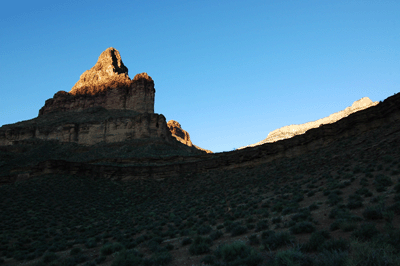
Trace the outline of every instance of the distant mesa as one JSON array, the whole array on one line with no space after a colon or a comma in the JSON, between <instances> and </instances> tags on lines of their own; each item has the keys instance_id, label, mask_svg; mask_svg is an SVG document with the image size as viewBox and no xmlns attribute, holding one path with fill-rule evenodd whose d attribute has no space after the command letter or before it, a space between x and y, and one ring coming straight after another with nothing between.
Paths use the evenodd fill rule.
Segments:
<instances>
[{"instance_id":1,"label":"distant mesa","mask_svg":"<svg viewBox=\"0 0 400 266\"><path fill-rule=\"evenodd\" d=\"M261 145L266 143L270 143L294 137L294 136L303 134L307 131L313 128L317 128L322 125L329 124L333 123L343 118L348 116L353 113L366 109L376 105L380 102L373 102L367 97L365 97L356 101L350 106L341 111L332 114L327 117L311 122L306 123L298 125L291 125L280 128L273 131L268 134L267 138L257 143L246 146L239 148L240 149Z\"/></svg>"},{"instance_id":2,"label":"distant mesa","mask_svg":"<svg viewBox=\"0 0 400 266\"><path fill-rule=\"evenodd\" d=\"M212 153L212 151L201 148L193 144L190 138L190 136L188 132L182 129L180 123L174 120L169 120L167 124L168 127L173 137L179 141L180 142L190 147L194 147L200 150L204 151L208 153Z\"/></svg>"}]
</instances>

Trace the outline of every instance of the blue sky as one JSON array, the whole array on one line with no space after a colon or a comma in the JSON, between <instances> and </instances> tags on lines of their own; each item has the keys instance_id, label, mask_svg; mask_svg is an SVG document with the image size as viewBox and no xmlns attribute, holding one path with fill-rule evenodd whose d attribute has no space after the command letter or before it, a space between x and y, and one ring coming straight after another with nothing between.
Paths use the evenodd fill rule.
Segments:
<instances>
[{"instance_id":1,"label":"blue sky","mask_svg":"<svg viewBox=\"0 0 400 266\"><path fill-rule=\"evenodd\" d=\"M155 81L156 94L155 112L164 114L167 120L177 120L189 133L194 144L216 152L227 151L263 140L269 132L282 126L313 121L343 109L362 97L368 96L374 101L380 101L400 91L400 1L369 0L301 1L207 1L53 1L9 1L1 7L0 48L0 125L35 118L46 100L60 90L69 91L78 80L80 75L95 64L100 53L110 46L118 49L132 79L136 73L147 72Z\"/></svg>"}]
</instances>

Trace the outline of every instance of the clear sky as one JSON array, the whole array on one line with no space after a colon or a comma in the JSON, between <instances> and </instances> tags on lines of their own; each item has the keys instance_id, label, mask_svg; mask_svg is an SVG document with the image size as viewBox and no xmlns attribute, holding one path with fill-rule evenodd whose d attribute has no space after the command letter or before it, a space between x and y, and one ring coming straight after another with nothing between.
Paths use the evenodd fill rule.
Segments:
<instances>
[{"instance_id":1,"label":"clear sky","mask_svg":"<svg viewBox=\"0 0 400 266\"><path fill-rule=\"evenodd\" d=\"M368 97L374 101L380 101L400 91L400 0L353 0L237 1L233 0L171 1L83 1L15 1L3 2L0 11L0 126L36 117L45 100L52 97L59 90L69 91L78 80L81 74L95 64L99 55L108 47L114 47L119 51L132 79L136 73L146 72L154 79L156 91L155 112L164 114L167 120L176 120L188 131L194 144L216 152L227 151L263 140L269 132L282 126L313 121L343 109L362 97Z\"/></svg>"}]
</instances>

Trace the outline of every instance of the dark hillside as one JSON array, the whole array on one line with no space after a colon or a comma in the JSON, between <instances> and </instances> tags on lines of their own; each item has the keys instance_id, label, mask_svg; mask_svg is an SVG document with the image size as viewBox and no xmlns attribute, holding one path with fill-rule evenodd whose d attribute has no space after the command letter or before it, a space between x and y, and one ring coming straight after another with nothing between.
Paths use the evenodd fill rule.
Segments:
<instances>
[{"instance_id":1,"label":"dark hillside","mask_svg":"<svg viewBox=\"0 0 400 266\"><path fill-rule=\"evenodd\" d=\"M0 186L0 261L5 265L111 265L243 265L372 265L399 265L400 235L400 124L392 119L383 119L357 135L344 133L333 141L326 141L319 147L285 157L251 163L250 158L242 164L227 164L205 170L179 171L165 178L132 178L128 181L117 181L98 177L69 171L78 168L54 168L52 173ZM151 168L162 164L158 161L139 159L127 160L97 160L81 167L116 167L115 176L139 162L145 162ZM175 157L170 164L176 164L176 160L198 161L210 158L239 158L233 153L190 157ZM243 150L235 154L247 156L249 151L260 152L260 146L252 150Z\"/></svg>"}]
</instances>

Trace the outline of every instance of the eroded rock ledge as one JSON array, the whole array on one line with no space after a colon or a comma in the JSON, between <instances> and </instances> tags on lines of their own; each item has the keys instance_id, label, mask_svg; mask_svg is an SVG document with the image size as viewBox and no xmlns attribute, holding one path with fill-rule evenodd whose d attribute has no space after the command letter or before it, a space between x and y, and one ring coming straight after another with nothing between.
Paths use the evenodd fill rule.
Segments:
<instances>
[{"instance_id":1,"label":"eroded rock ledge","mask_svg":"<svg viewBox=\"0 0 400 266\"><path fill-rule=\"evenodd\" d=\"M153 159L149 160L145 158L141 159L124 160L118 159L109 159L103 162L114 163L121 165L101 165L99 161L97 164L71 162L59 160L54 160L43 162L30 169L30 175L32 176L50 173L80 174L95 178L99 177L118 180L125 180L145 178L165 178L185 174L205 172L217 168L221 170L242 167L250 167L284 157L298 156L311 151L322 148L340 139L362 134L384 126L389 127L394 124L398 125L400 121L400 94L396 94L377 105L350 115L332 124L321 125L320 127L308 130L305 134L299 135L292 138L272 143L268 143L258 146L230 152L187 157L175 157L161 160ZM136 164L136 166L127 166L131 164Z\"/></svg>"}]
</instances>

